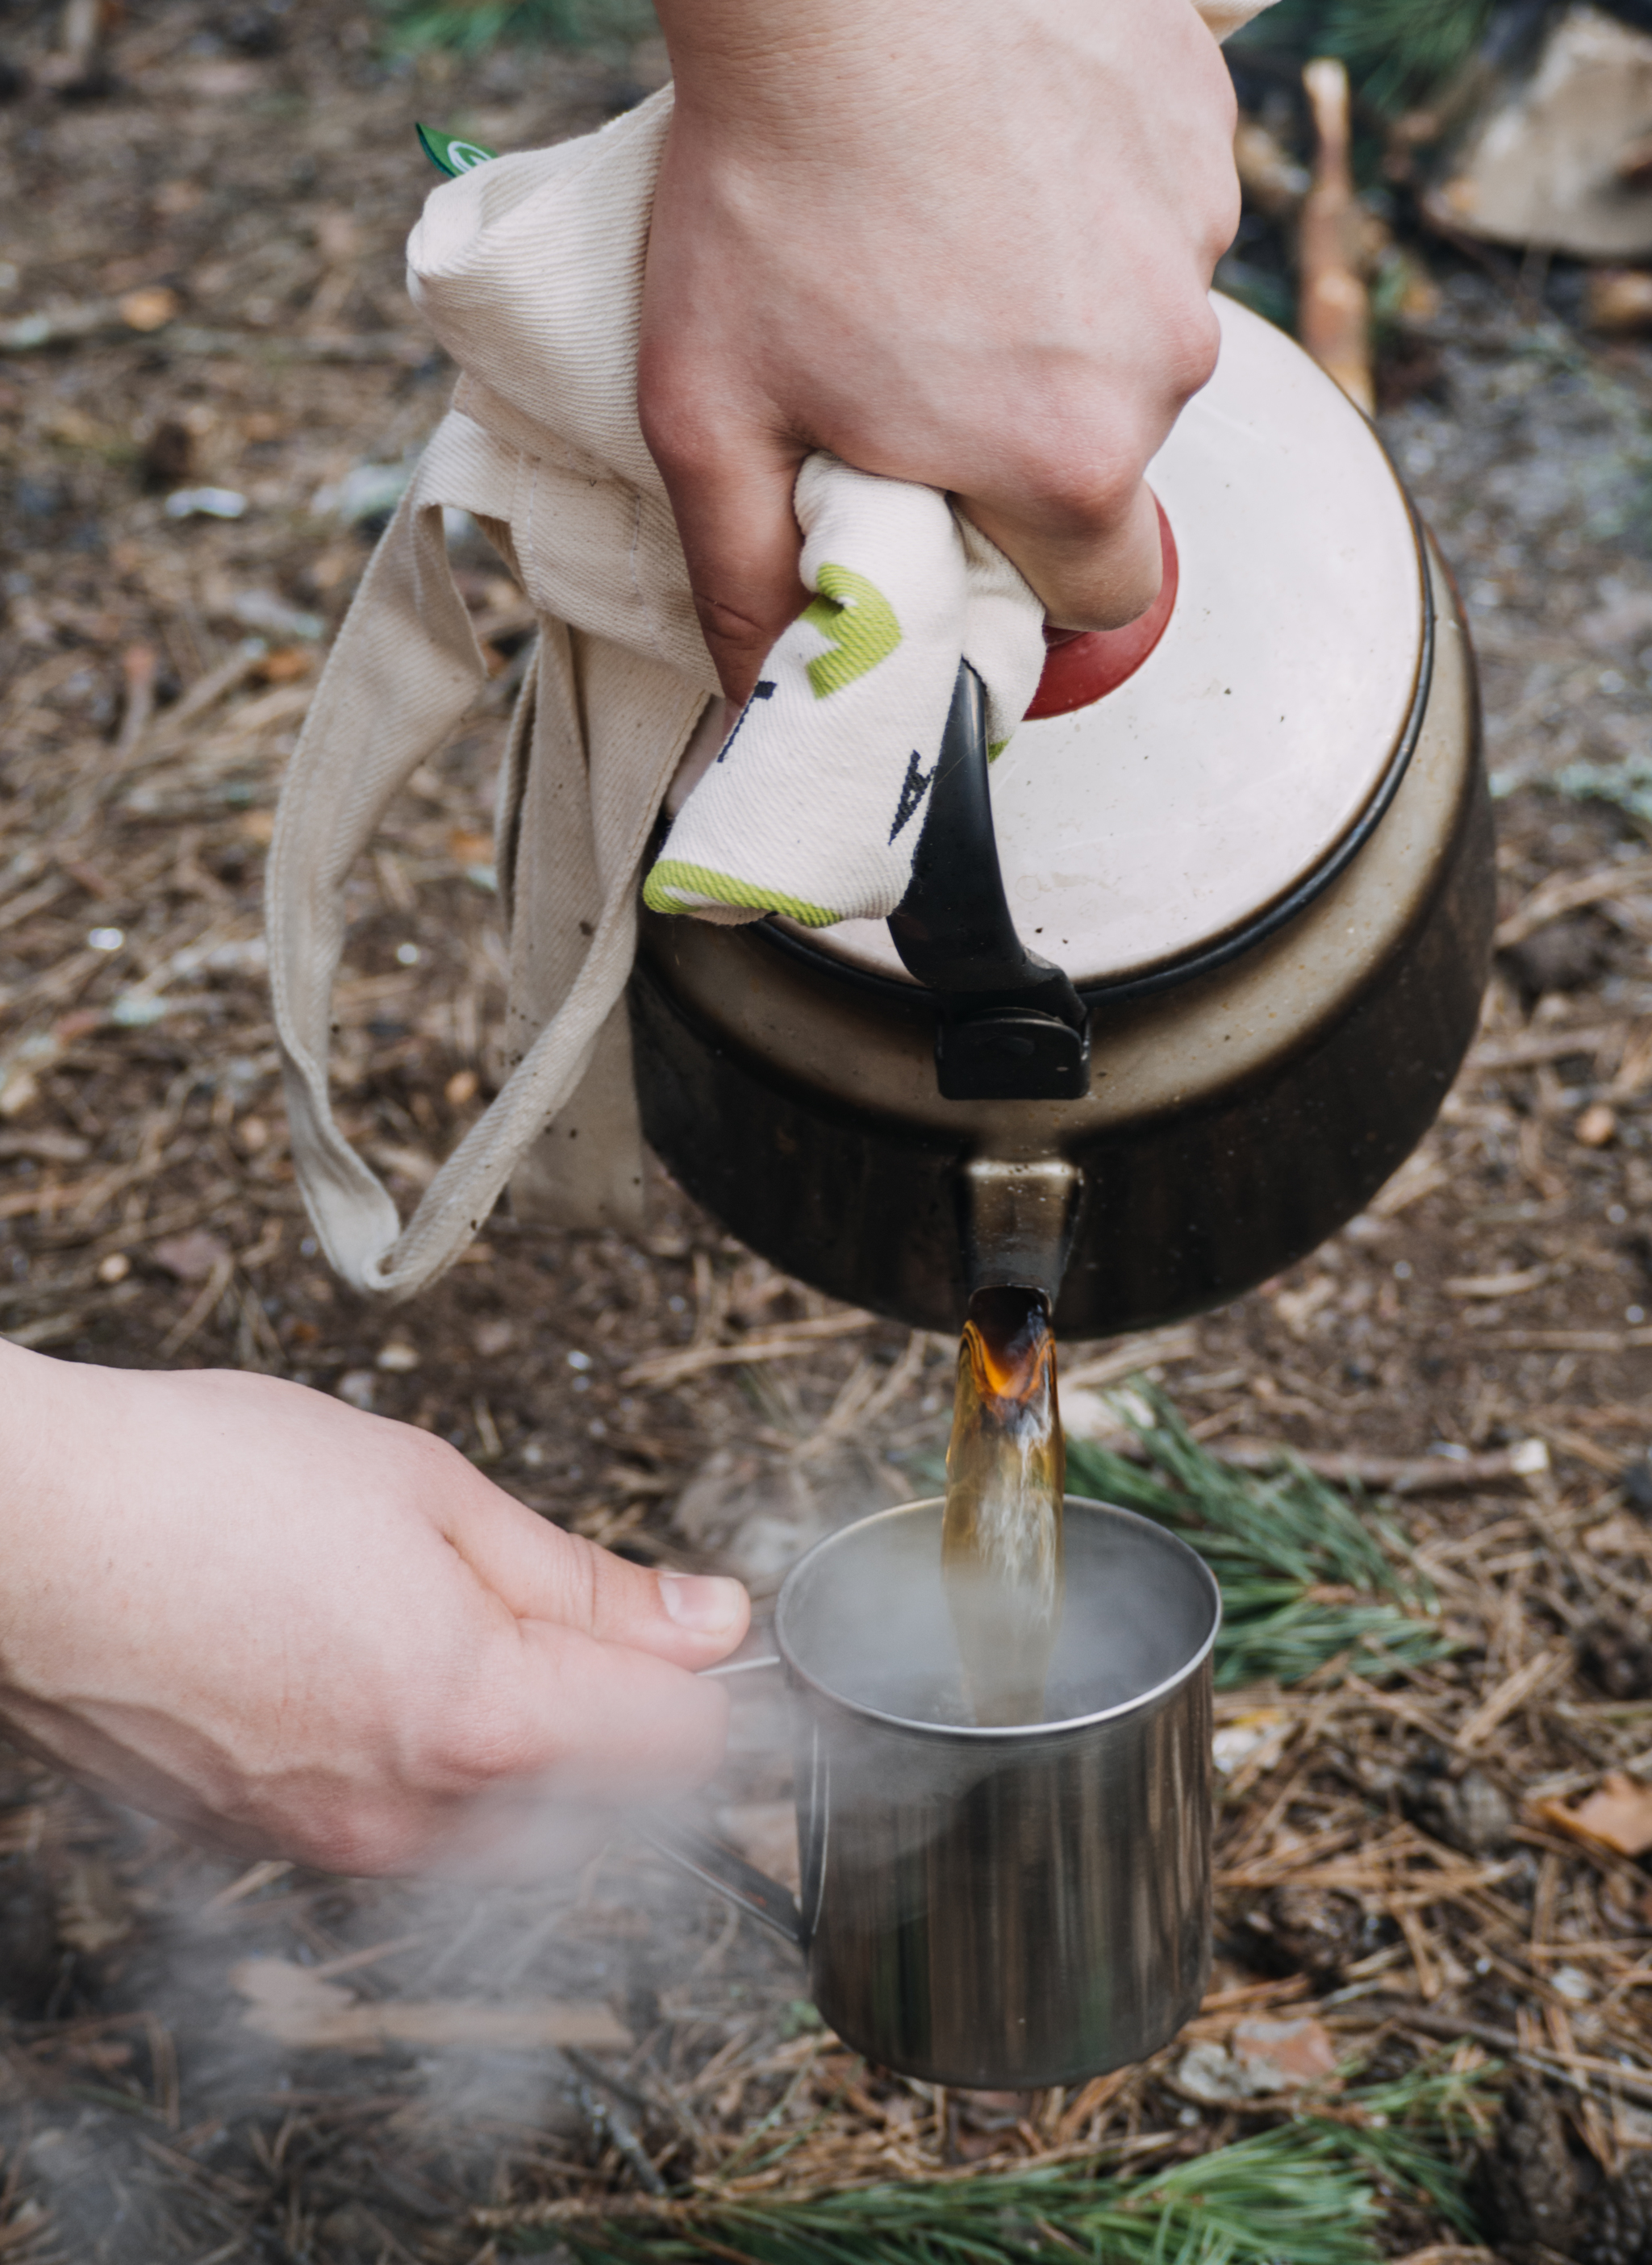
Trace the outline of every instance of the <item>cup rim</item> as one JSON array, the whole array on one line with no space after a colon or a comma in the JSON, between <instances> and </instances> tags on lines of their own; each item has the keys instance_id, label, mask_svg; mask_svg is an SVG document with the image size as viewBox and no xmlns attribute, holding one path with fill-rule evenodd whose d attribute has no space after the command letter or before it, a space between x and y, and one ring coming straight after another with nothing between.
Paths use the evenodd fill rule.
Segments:
<instances>
[{"instance_id":1,"label":"cup rim","mask_svg":"<svg viewBox=\"0 0 1652 2265\"><path fill-rule=\"evenodd\" d=\"M1092 1497L1066 1494L1063 1506L1100 1511L1109 1518L1140 1528L1186 1560L1207 1591L1212 1608L1210 1626L1200 1645L1175 1671L1146 1690L1113 1705L1079 1715L1022 1724L935 1723L891 1714L833 1689L798 1664L787 1641L784 1626L788 1600L799 1579L814 1561L862 1530L888 1520L944 1506L944 1497L932 1496L900 1504L850 1522L817 1542L792 1566L777 1594L772 1636L788 1677L843 1712L915 1736L969 1743L1024 1742L1051 1736L1067 1736L1139 1713L1184 1686L1211 1657L1223 1614L1219 1585L1209 1565L1189 1543L1156 1521L1128 1509Z\"/></svg>"}]
</instances>

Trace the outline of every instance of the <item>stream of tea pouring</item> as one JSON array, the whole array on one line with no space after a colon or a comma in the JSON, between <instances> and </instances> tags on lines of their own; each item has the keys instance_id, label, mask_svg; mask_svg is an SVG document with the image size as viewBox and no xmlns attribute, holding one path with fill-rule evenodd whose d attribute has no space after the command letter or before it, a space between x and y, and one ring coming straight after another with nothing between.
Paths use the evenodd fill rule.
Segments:
<instances>
[{"instance_id":1,"label":"stream of tea pouring","mask_svg":"<svg viewBox=\"0 0 1652 2265\"><path fill-rule=\"evenodd\" d=\"M1055 1345L1046 1296L1034 1288L993 1287L972 1294L959 1345L957 1394L949 1448L942 1547L942 1577L971 1704L981 1725L1009 1725L1042 1720L1045 1683L1061 1617L1065 1453L1057 1399Z\"/></svg>"}]
</instances>

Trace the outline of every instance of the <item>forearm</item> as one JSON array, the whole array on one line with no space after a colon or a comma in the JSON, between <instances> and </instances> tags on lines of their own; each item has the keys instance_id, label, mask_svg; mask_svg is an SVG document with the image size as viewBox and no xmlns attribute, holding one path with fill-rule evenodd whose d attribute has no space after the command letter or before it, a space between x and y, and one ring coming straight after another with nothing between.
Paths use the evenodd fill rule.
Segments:
<instances>
[{"instance_id":1,"label":"forearm","mask_svg":"<svg viewBox=\"0 0 1652 2265\"><path fill-rule=\"evenodd\" d=\"M64 1493L69 1472L84 1460L98 1380L113 1373L76 1366L0 1339L0 1693L4 1690L11 1647L8 1636L38 1577L35 1562L41 1541L55 1530L62 1530L71 1513Z\"/></svg>"}]
</instances>

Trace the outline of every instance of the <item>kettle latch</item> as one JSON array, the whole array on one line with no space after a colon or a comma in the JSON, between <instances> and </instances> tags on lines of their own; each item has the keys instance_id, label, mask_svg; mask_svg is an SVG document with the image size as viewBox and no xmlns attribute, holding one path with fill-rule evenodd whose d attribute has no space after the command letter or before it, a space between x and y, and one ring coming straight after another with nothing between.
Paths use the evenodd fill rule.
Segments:
<instances>
[{"instance_id":1,"label":"kettle latch","mask_svg":"<svg viewBox=\"0 0 1652 2265\"><path fill-rule=\"evenodd\" d=\"M937 1029L935 1055L938 1089L946 1099L1081 1099L1089 1091L1089 1044L1088 1029L1076 1029L1056 1016L1033 1007L991 1007L972 1014L942 1014Z\"/></svg>"},{"instance_id":2,"label":"kettle latch","mask_svg":"<svg viewBox=\"0 0 1652 2265\"><path fill-rule=\"evenodd\" d=\"M1016 930L1005 898L991 810L983 687L964 661L959 670L907 892L888 924L896 950L909 972L937 995L936 1076L942 1097L955 1100L1005 1099L1076 1100L1088 1093L1090 1074L1088 1010L1066 974L1028 950Z\"/></svg>"}]
</instances>

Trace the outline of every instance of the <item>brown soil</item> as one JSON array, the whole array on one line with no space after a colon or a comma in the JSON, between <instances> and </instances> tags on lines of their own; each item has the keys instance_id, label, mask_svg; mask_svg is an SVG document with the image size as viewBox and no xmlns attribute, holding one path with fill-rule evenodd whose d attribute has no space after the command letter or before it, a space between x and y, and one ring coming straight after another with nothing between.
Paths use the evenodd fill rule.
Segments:
<instances>
[{"instance_id":1,"label":"brown soil","mask_svg":"<svg viewBox=\"0 0 1652 2265\"><path fill-rule=\"evenodd\" d=\"M50 85L56 10L12 8L1 58L17 76L0 150L0 477L9 494L0 683L0 1321L12 1338L73 1359L256 1366L438 1430L530 1504L651 1562L738 1564L763 1592L813 1532L906 1493L945 1434L952 1348L845 1312L750 1257L660 1179L648 1242L563 1237L494 1220L463 1264L406 1312L365 1305L327 1278L294 1188L258 944L260 871L283 761L370 545L321 495L360 463L395 464L434 426L449 377L402 295L399 246L432 178L411 134L420 115L506 148L591 127L652 79L655 56L385 64L359 6L155 4L127 15L79 84ZM1528 932L1501 958L1481 1042L1429 1141L1362 1219L1293 1273L1203 1323L1162 1374L1203 1438L1417 1464L1401 1506L1465 1648L1382 1690L1350 1680L1223 1701L1223 1721L1271 1704L1286 1727L1225 1793L1215 2036L1257 2006L1314 2003L1342 2046L1497 2035L1570 2080L1561 2144L1588 2193L1652 2135L1652 2040L1641 2011L1652 1891L1641 1864L1564 1836L1541 1810L1642 1762L1652 1718L1645 1394L1652 1356L1652 863L1629 819L1544 790L1559 763L1645 743L1652 574L1623 531L1644 515L1647 354L1604 353L1442 259L1448 289L1425 346L1432 382L1387 427L1467 594L1484 661L1505 911ZM840 2176L1023 2158L1062 2143L1160 2132L1185 2152L1235 2128L1175 2088L1178 2049L1102 2094L972 2102L864 2072L812 2028L796 1961L623 1841L566 1883L462 1900L426 1888L225 1868L18 1762L0 1783L0 2247L21 2258L463 2258L492 2254L470 2210L634 2181L630 2123L670 2179L724 2162L761 2112L820 2118L809 2159ZM515 592L479 543L462 553L466 593L499 659L495 686L440 768L420 772L358 877L336 1067L343 1120L407 1204L493 1089L502 946L487 834L491 780L528 630ZM349 1980L364 2001L603 2001L635 2039L601 2086L566 2058L397 2048L366 2060L282 2047L244 2028L229 1969L255 1953L313 1968L368 1950ZM790 1782L773 1724L749 1706L713 1803L757 1846ZM669 1349L717 1350L837 1313L843 1335L657 1383L630 1370ZM167 494L202 485L244 496L238 520L168 517ZM16 325L39 313L59 341L30 349ZM1396 2215L1395 2247L1442 2237Z\"/></svg>"}]
</instances>

